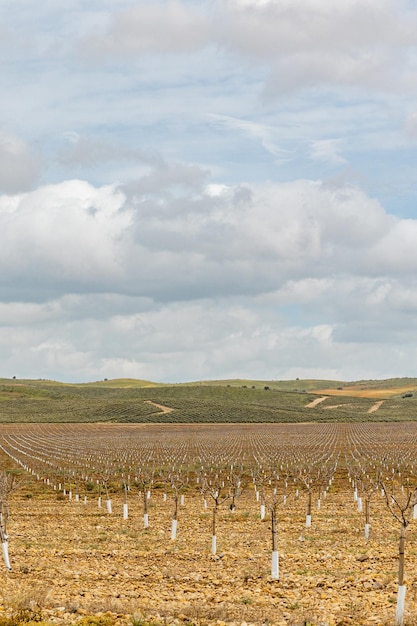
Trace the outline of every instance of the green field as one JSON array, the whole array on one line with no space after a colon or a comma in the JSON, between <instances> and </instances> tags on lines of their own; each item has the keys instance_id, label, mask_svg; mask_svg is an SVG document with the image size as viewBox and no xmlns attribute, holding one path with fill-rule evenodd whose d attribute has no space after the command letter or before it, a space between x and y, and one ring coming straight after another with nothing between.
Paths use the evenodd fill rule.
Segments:
<instances>
[{"instance_id":1,"label":"green field","mask_svg":"<svg viewBox=\"0 0 417 626\"><path fill-rule=\"evenodd\" d=\"M403 378L384 381L362 381L354 382L311 380L281 381L251 381L245 380L203 381L172 385L164 385L141 380L127 379L111 380L85 384L68 384L44 380L30 380L0 379L0 423L57 422L169 422L176 423L267 422L271 423L298 422L415 421L417 417L417 379ZM306 406L319 398L321 389L325 391L327 398L313 407ZM161 405L173 410L168 412L154 405ZM372 410L378 400L380 404L377 409Z\"/></svg>"}]
</instances>

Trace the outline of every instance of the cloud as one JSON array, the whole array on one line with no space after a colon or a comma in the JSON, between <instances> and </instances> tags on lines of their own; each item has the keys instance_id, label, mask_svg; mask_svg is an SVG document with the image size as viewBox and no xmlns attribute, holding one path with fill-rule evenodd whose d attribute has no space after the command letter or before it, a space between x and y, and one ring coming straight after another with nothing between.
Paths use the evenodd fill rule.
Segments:
<instances>
[{"instance_id":1,"label":"cloud","mask_svg":"<svg viewBox=\"0 0 417 626\"><path fill-rule=\"evenodd\" d=\"M64 165L74 167L96 166L109 161L117 162L125 160L155 165L154 164L162 161L161 157L155 153L131 147L119 142L114 142L101 138L83 137L73 131L67 131L64 136L68 143L60 150L59 157L59 161Z\"/></svg>"},{"instance_id":2,"label":"cloud","mask_svg":"<svg viewBox=\"0 0 417 626\"><path fill-rule=\"evenodd\" d=\"M124 245L120 239L129 223L129 216L119 210L123 203L123 195L111 187L95 188L85 182L75 180L53 185L48 185L31 192L12 197L0 196L0 230L2 234L2 244L0 252L0 265L2 272L3 297L10 299L16 295L20 299L43 297L47 294L61 292L76 284L78 289L105 289L105 285L120 276L120 263L119 252Z\"/></svg>"},{"instance_id":3,"label":"cloud","mask_svg":"<svg viewBox=\"0 0 417 626\"><path fill-rule=\"evenodd\" d=\"M334 139L323 139L312 142L311 147L311 157L316 160L334 165L339 165L347 163L346 159L340 155L341 144L340 140Z\"/></svg>"},{"instance_id":4,"label":"cloud","mask_svg":"<svg viewBox=\"0 0 417 626\"><path fill-rule=\"evenodd\" d=\"M200 172L186 169L177 171L174 167L165 178L155 173L155 184L149 185L149 175L132 186L120 189L114 186L95 187L85 182L74 180L47 186L19 196L0 198L0 228L5 240L0 252L1 282L3 291L11 299L25 299L36 293L39 298L71 292L117 293L167 302L233 295L254 295L274 291L290 280L326 277L331 266L333 274L348 274L396 276L400 272L411 274L417 270L417 253L414 246L416 225L414 220L405 221L386 214L378 202L366 196L360 189L348 186L337 188L312 181L295 181L291 183L220 187L215 194L211 184L205 190L194 184L194 175L199 181Z\"/></svg>"},{"instance_id":5,"label":"cloud","mask_svg":"<svg viewBox=\"0 0 417 626\"><path fill-rule=\"evenodd\" d=\"M247 120L238 119L230 116L215 114L208 114L207 116L214 124L234 130L240 131L250 137L259 140L266 151L273 155L276 163L280 163L289 160L290 156L290 151L279 146L279 129L266 125Z\"/></svg>"},{"instance_id":6,"label":"cloud","mask_svg":"<svg viewBox=\"0 0 417 626\"><path fill-rule=\"evenodd\" d=\"M417 286L416 281L415 220L402 220L386 213L381 205L358 188L328 186L318 181L299 180L291 183L230 186L210 183L200 189L185 184L173 193L168 179L166 188L130 191L113 186L96 187L83 181L72 180L17 195L0 197L0 231L5 239L0 251L2 302L0 306L0 348L4 375L80 381L125 376L171 381L224 377L275 378L324 376L345 379L401 373L413 356L412 342L417 339ZM380 357L383 343L386 357Z\"/></svg>"},{"instance_id":7,"label":"cloud","mask_svg":"<svg viewBox=\"0 0 417 626\"><path fill-rule=\"evenodd\" d=\"M263 298L249 299L243 302L229 297L223 300L168 303L146 307L142 302L118 297L112 305L112 296L107 296L107 306L100 310L100 300L96 301L98 315L82 314L82 304L93 304L89 296L83 296L73 315L63 314L71 304L68 298L49 303L44 321L38 316L35 324L27 324L24 317L17 317L15 324L0 327L0 349L3 355L2 370L5 375L23 377L56 378L75 382L125 376L172 382L223 377L228 378L312 378L357 379L369 377L369 372L381 377L404 371L405 364L412 362L415 355L416 328L400 331L393 327L391 335L386 333L381 346L380 330L372 332L372 307L363 319L358 318L352 326L334 322L315 323L312 318L306 327L284 318L282 311L277 316L277 301L266 303ZM343 286L333 294L334 314L343 309L355 292L354 287L344 296ZM317 298L330 302L330 292L317 294ZM18 312L17 304L9 304L9 313ZM365 300L361 309L367 311L368 304Z\"/></svg>"},{"instance_id":8,"label":"cloud","mask_svg":"<svg viewBox=\"0 0 417 626\"><path fill-rule=\"evenodd\" d=\"M15 136L0 133L0 192L8 194L18 193L30 189L38 179L41 170L40 157L32 151L24 141Z\"/></svg>"},{"instance_id":9,"label":"cloud","mask_svg":"<svg viewBox=\"0 0 417 626\"><path fill-rule=\"evenodd\" d=\"M91 32L82 38L81 53L86 57L136 58L149 54L185 53L202 50L208 46L226 53L242 64L258 65L269 70L262 95L267 99L297 90L325 85L335 88L350 86L362 89L371 87L375 90L389 92L394 86L415 92L414 67L410 51L415 45L414 35L417 25L417 10L407 7L406 3L389 0L363 2L355 0L330 3L325 0L296 0L290 3L284 0L250 1L223 0L212 4L209 8L179 0L168 0L167 2L145 3L116 10L110 14L108 26L100 33Z\"/></svg>"},{"instance_id":10,"label":"cloud","mask_svg":"<svg viewBox=\"0 0 417 626\"><path fill-rule=\"evenodd\" d=\"M82 45L82 54L127 56L154 53L178 53L191 52L208 44L210 26L203 14L192 6L185 3L180 0L168 0L162 3L154 3L148 2L122 9L113 13L108 26L103 33L84 38Z\"/></svg>"}]
</instances>

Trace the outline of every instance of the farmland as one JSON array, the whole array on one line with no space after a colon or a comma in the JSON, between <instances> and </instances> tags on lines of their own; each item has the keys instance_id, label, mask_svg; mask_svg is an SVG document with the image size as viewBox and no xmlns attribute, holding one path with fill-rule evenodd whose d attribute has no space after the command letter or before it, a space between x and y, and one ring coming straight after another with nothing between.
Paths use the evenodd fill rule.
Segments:
<instances>
[{"instance_id":1,"label":"farmland","mask_svg":"<svg viewBox=\"0 0 417 626\"><path fill-rule=\"evenodd\" d=\"M405 503L417 484L414 465L417 423L181 425L169 424L8 424L0 426L3 468L21 468L16 480L21 485L10 493L8 534L11 571L3 570L0 598L4 615L23 609L54 623L87 623L85 615L95 614L99 624L218 624L267 623L282 626L289 624L393 624L398 586L398 540L400 525L387 506L387 494ZM410 507L403 586L407 586L405 623L410 625L417 610L417 522ZM279 577L271 569L271 516L276 513ZM369 537L365 539L365 501L370 497ZM216 512L216 545L213 551L213 516ZM172 535L174 509L177 525L174 539ZM311 519L307 524L309 498Z\"/></svg>"},{"instance_id":2,"label":"farmland","mask_svg":"<svg viewBox=\"0 0 417 626\"><path fill-rule=\"evenodd\" d=\"M2 379L0 383L0 423L32 422L69 423L107 422L113 423L263 423L395 421L413 421L417 415L417 380L413 379L399 379L387 381L369 381L354 383L323 381L219 381L192 383L181 385L160 385L145 381L119 380L80 385L63 384L51 381L22 381ZM311 405L319 396L325 399L311 408ZM170 408L170 412L159 410L157 404ZM378 408L374 411L377 400Z\"/></svg>"},{"instance_id":3,"label":"farmland","mask_svg":"<svg viewBox=\"0 0 417 626\"><path fill-rule=\"evenodd\" d=\"M209 381L170 386L135 380L100 381L84 385L4 379L0 381L0 530L3 558L0 580L0 626L16 626L23 623L111 626L213 625L330 626L393 624L415 625L417 610L417 468L415 464L417 440L417 379L394 379L387 381ZM405 593L405 613L400 599Z\"/></svg>"}]
</instances>

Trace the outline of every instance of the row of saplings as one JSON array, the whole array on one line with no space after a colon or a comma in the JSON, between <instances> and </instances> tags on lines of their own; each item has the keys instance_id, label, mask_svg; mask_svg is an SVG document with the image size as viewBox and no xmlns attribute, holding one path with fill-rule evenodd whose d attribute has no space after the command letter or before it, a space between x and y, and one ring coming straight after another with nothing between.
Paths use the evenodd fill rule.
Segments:
<instances>
[{"instance_id":1,"label":"row of saplings","mask_svg":"<svg viewBox=\"0 0 417 626\"><path fill-rule=\"evenodd\" d=\"M354 498L361 513L363 506L365 499L365 540L368 541L370 529L370 503L372 495L380 489L385 498L389 511L400 525L399 552L398 589L395 625L402 626L404 622L406 588L404 577L406 531L412 519L417 519L417 486L412 486L409 479L401 481L401 471L393 472L389 478L383 480L381 470L373 468L371 472L362 469L358 466L352 466L349 470L349 480L352 485ZM196 475L196 482L203 497L204 508L208 508L208 497L212 502L212 533L211 550L214 555L217 551L217 536L216 532L218 513L221 506L228 501L231 512L235 509L237 500L246 488L242 470L238 472L230 471L227 476L227 485L218 473L211 476L204 474ZM256 499L260 504L260 518L265 519L267 509L271 517L271 538L272 542L271 575L272 580L279 580L279 558L277 540L277 517L279 504L287 502L288 473L282 482L284 492L279 497L277 485L280 478L275 474L271 477L264 473L251 471L251 479L254 487ZM4 565L10 572L11 568L9 555L7 526L9 515L9 498L12 492L21 485L22 480L16 472L0 470L0 538ZM307 491L306 527L311 527L311 515L313 486L317 488L319 496L317 505L320 509L321 496L326 497L328 488L332 484L335 468L331 471L319 469L315 477L311 472L299 472L298 477L303 483ZM167 486L171 488L174 504L171 528L171 540L176 540L179 503L184 505L184 493L181 493L189 481L180 470L165 477L164 502L167 498ZM140 471L134 478L134 484L139 488L143 501L143 517L144 529L149 526L148 502L151 496L151 488L154 484L154 471ZM112 514L112 502L109 491L109 476L97 480L98 490L98 507L102 506L102 493L105 494L106 511ZM73 486L71 482L54 484L48 479L42 479L40 475L32 471L38 478L71 499L73 498ZM123 509L123 518L128 519L128 493L131 488L129 475L123 481L124 498ZM75 500L79 502L79 494L76 488ZM298 488L295 493L298 498ZM91 482L87 487L92 488ZM86 495L83 503L87 502Z\"/></svg>"}]
</instances>

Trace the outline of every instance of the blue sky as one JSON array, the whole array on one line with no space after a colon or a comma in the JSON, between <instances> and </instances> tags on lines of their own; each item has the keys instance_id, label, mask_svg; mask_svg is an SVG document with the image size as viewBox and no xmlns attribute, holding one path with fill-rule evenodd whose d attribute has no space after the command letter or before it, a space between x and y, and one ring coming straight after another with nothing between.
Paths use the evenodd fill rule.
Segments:
<instances>
[{"instance_id":1,"label":"blue sky","mask_svg":"<svg viewBox=\"0 0 417 626\"><path fill-rule=\"evenodd\" d=\"M0 2L0 338L0 376L82 381L129 376L168 382L216 378L329 378L349 380L414 375L417 352L417 162L417 10L415 3L386 0L327 0L95 1L71 0L63 6L53 0Z\"/></svg>"}]
</instances>

